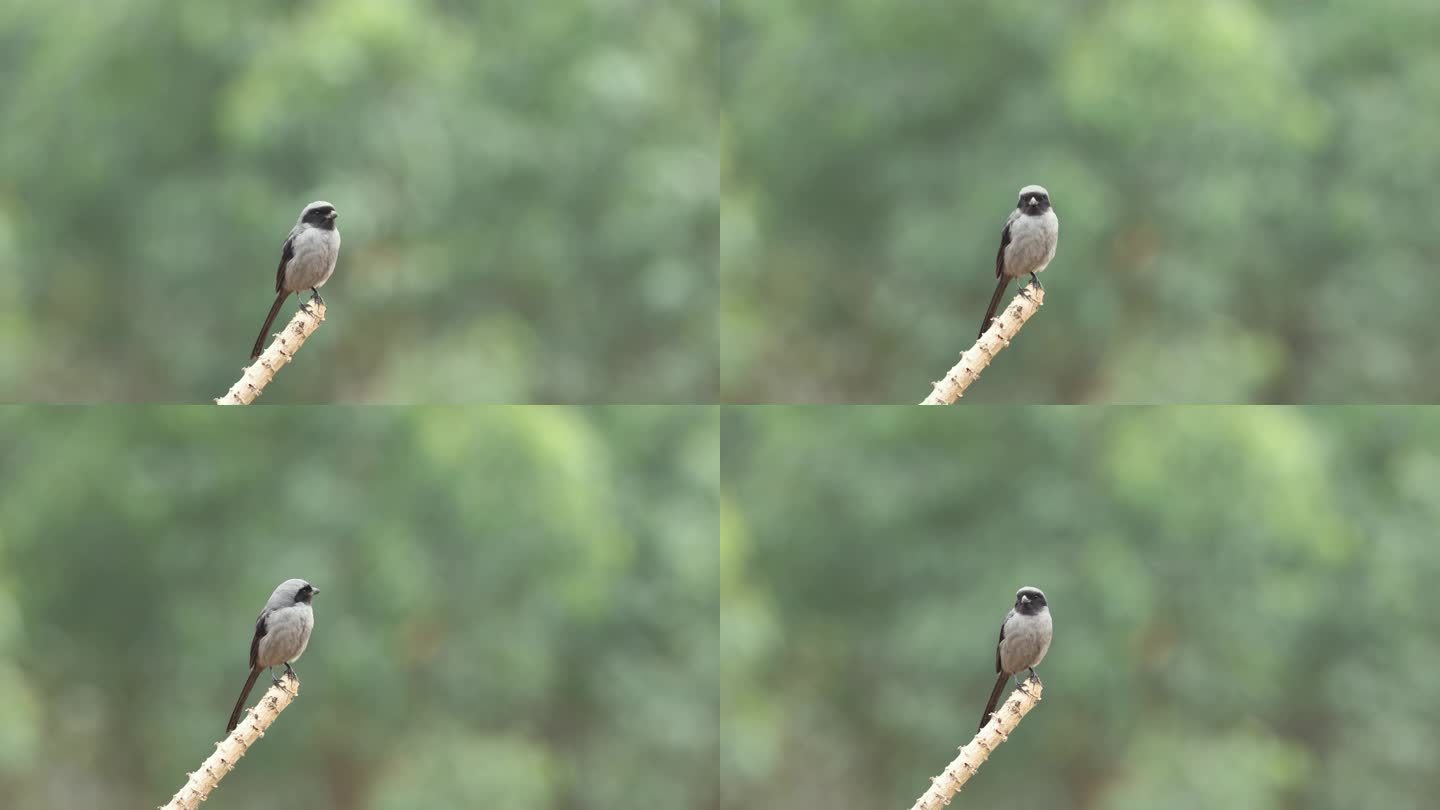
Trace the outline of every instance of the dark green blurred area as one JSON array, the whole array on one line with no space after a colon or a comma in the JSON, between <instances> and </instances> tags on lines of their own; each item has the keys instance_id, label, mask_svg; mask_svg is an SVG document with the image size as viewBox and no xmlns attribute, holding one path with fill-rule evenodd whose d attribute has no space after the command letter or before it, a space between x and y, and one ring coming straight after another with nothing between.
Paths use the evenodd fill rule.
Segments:
<instances>
[{"instance_id":1,"label":"dark green blurred area","mask_svg":"<svg viewBox=\"0 0 1440 810\"><path fill-rule=\"evenodd\" d=\"M730 16L722 191L722 385L726 400L749 402L918 402L972 341L994 284L994 258L1003 221L1025 183L1047 185L1062 222L1058 256L1045 275L1047 305L967 397L982 402L1440 402L1440 382L1427 351L1440 337L1432 306L1440 292L1440 231L1431 224L1440 134L1440 18L1433 3L1393 0L1364 3L1262 0L1187 3L1128 0L1052 3L831 0L737 0Z\"/></svg>"},{"instance_id":2,"label":"dark green blurred area","mask_svg":"<svg viewBox=\"0 0 1440 810\"><path fill-rule=\"evenodd\" d=\"M328 408L231 412L183 408L0 410L0 748L0 807L154 807L163 804L212 750L243 682L255 617L278 582L299 575L317 584L315 636L296 668L303 682L299 697L212 796L206 807L407 809L420 807L605 808L713 806L716 793L718 416L714 408Z\"/></svg>"},{"instance_id":3,"label":"dark green blurred area","mask_svg":"<svg viewBox=\"0 0 1440 810\"><path fill-rule=\"evenodd\" d=\"M292 368L266 391L266 402L713 402L716 387L717 101L701 61L702 14L686 1L576 0L536 4L339 0L319 3L128 0L100 4L18 0L0 8L0 341L0 401L204 401L222 394L237 377L272 299L281 244L305 203L323 197L338 206L343 245L336 273L325 290L329 318Z\"/></svg>"},{"instance_id":4,"label":"dark green blurred area","mask_svg":"<svg viewBox=\"0 0 1440 810\"><path fill-rule=\"evenodd\" d=\"M973 735L994 677L994 651L999 625L1020 585L1044 588L1056 623L1054 644L1040 668L1045 698L956 800L963 808L1037 807L1109 810L1232 808L1429 808L1439 788L1440 621L1428 595L1440 557L1434 534L1440 519L1440 413L1421 409L1167 408L976 410L960 420L951 412L889 408L759 408L725 413L721 551L722 781L725 808L821 807L837 810L907 807Z\"/></svg>"}]
</instances>

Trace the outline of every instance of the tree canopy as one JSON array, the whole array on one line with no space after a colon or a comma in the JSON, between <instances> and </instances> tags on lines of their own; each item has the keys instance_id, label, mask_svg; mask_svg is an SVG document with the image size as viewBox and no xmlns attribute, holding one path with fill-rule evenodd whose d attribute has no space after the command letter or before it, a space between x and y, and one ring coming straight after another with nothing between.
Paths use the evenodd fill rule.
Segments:
<instances>
[{"instance_id":1,"label":"tree canopy","mask_svg":"<svg viewBox=\"0 0 1440 810\"><path fill-rule=\"evenodd\" d=\"M1433 154L1440 130L1436 104L1440 20L1427 5L1401 0L1361 4L1266 0L1187 3L1117 0L1067 4L736 0L729 27L722 193L723 389L728 402L917 402L972 341L992 289L1000 226L1026 183L1047 185L1061 221L1058 256L1045 275L1047 306L968 396L980 402L1440 402L1440 377L1430 372L1428 347L1440 341L1432 304L1440 294L1440 229L1421 224L1440 175Z\"/></svg>"},{"instance_id":2,"label":"tree canopy","mask_svg":"<svg viewBox=\"0 0 1440 810\"><path fill-rule=\"evenodd\" d=\"M1045 698L956 800L963 807L1150 808L1425 808L1434 804L1440 736L1432 709L1440 700L1440 623L1428 602L1428 573L1440 566L1433 528L1440 522L1440 415L1428 409L1053 408L948 410L911 408L747 408L725 413L721 550L722 781L726 808L824 807L833 810L907 807L974 732L993 680L998 629L1020 586L1044 589L1054 618L1055 641L1040 668Z\"/></svg>"},{"instance_id":3,"label":"tree canopy","mask_svg":"<svg viewBox=\"0 0 1440 810\"><path fill-rule=\"evenodd\" d=\"M328 320L293 368L265 392L267 402L688 402L713 400L718 371L715 311L717 218L716 101L701 61L702 19L686 2L505 3L261 2L118 0L102 4L15 0L0 10L0 311L7 351L0 365L0 401L208 401L234 382L271 302L282 241L306 202L324 198L337 206L343 243L335 276L327 286Z\"/></svg>"},{"instance_id":4,"label":"tree canopy","mask_svg":"<svg viewBox=\"0 0 1440 810\"><path fill-rule=\"evenodd\" d=\"M210 800L232 808L318 807L343 808L489 807L556 808L700 807L714 795L717 736L717 417L712 409L275 408L243 411L182 408L0 410L0 626L0 803L7 807L154 807L164 802L212 750L244 681L255 618L275 585L297 575L317 585L315 635L296 669L303 684L298 698Z\"/></svg>"}]
</instances>

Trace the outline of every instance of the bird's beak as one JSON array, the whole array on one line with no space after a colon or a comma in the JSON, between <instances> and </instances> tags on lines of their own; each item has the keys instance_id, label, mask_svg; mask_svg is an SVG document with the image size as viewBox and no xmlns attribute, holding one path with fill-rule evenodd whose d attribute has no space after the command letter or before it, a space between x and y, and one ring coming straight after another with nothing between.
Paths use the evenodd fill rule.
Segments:
<instances>
[{"instance_id":1,"label":"bird's beak","mask_svg":"<svg viewBox=\"0 0 1440 810\"><path fill-rule=\"evenodd\" d=\"M312 586L311 589L312 596L317 594L321 592L320 591L319 589Z\"/></svg>"},{"instance_id":2,"label":"bird's beak","mask_svg":"<svg viewBox=\"0 0 1440 810\"><path fill-rule=\"evenodd\" d=\"M338 216L338 212L332 210L327 214L326 219L332 221L339 217Z\"/></svg>"},{"instance_id":3,"label":"bird's beak","mask_svg":"<svg viewBox=\"0 0 1440 810\"><path fill-rule=\"evenodd\" d=\"M1027 203L1032 207L1038 204L1037 198L1032 196Z\"/></svg>"},{"instance_id":4,"label":"bird's beak","mask_svg":"<svg viewBox=\"0 0 1440 810\"><path fill-rule=\"evenodd\" d=\"M1027 595L1022 595L1021 600L1022 604L1028 604L1031 602L1031 598Z\"/></svg>"}]
</instances>

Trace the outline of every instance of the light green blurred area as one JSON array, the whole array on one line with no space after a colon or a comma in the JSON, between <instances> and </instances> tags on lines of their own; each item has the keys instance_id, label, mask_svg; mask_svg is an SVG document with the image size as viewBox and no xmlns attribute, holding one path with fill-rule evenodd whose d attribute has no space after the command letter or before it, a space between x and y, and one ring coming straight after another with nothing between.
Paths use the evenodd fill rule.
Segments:
<instances>
[{"instance_id":1,"label":"light green blurred area","mask_svg":"<svg viewBox=\"0 0 1440 810\"><path fill-rule=\"evenodd\" d=\"M825 807L831 810L908 806L972 736L994 678L997 630L1020 585L1044 588L1054 617L1055 641L1041 667L1045 698L965 788L956 806L1131 810L1135 808L1428 808L1440 784L1440 684L1440 623L1429 595L1440 555L1434 536L1440 516L1440 414L1430 409L1362 408L979 408L961 418L936 408L767 408L727 409L721 517L722 805L727 808Z\"/></svg>"},{"instance_id":2,"label":"light green blurred area","mask_svg":"<svg viewBox=\"0 0 1440 810\"><path fill-rule=\"evenodd\" d=\"M315 3L130 0L94 3L17 0L0 8L0 343L0 401L203 401L221 395L237 377L271 302L282 242L306 202L324 198L338 207L343 244L337 270L326 289L328 322L305 346L302 365L266 390L271 402L692 402L713 400L718 370L716 323L717 101L701 58L703 13L686 0L569 0L538 4L331 0Z\"/></svg>"},{"instance_id":3,"label":"light green blurred area","mask_svg":"<svg viewBox=\"0 0 1440 810\"><path fill-rule=\"evenodd\" d=\"M227 413L186 408L0 410L0 734L0 802L7 807L153 807L163 803L212 750L243 682L255 617L278 582L297 575L316 583L316 631L300 662L301 693L209 801L224 807L403 808L433 806L540 808L698 807L714 800L717 744L717 569L718 413L712 408L291 408Z\"/></svg>"},{"instance_id":4,"label":"light green blurred area","mask_svg":"<svg viewBox=\"0 0 1440 810\"><path fill-rule=\"evenodd\" d=\"M1440 20L1432 4L1401 0L1319 3L1308 0L1229 0L1197 3L1117 0L1071 3L736 0L729 16L722 169L722 388L727 401L917 403L972 342L994 284L994 260L1002 224L1023 184L1047 185L1061 221L1058 256L1045 274L1046 306L968 396L980 402L1435 402L1440 392L1427 349L1440 338L1431 304L1439 294L1440 231L1428 223L1440 169L1434 145L1439 140Z\"/></svg>"}]
</instances>

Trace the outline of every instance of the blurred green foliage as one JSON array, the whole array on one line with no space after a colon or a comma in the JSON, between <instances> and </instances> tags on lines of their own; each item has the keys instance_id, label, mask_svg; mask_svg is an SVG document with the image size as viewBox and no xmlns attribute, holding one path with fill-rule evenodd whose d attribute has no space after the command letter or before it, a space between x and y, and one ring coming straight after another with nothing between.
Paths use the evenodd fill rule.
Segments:
<instances>
[{"instance_id":1,"label":"blurred green foliage","mask_svg":"<svg viewBox=\"0 0 1440 810\"><path fill-rule=\"evenodd\" d=\"M963 792L957 806L1108 810L1232 808L1429 808L1439 787L1440 621L1427 596L1440 556L1434 537L1440 514L1440 413L1427 409L1153 408L970 410L966 419L937 408L728 409L723 420L721 571L722 805L728 808L822 807L837 810L907 807L973 733L992 683L997 630L1018 586L1030 584L1047 591L1057 632L1043 666L1045 699Z\"/></svg>"},{"instance_id":2,"label":"blurred green foliage","mask_svg":"<svg viewBox=\"0 0 1440 810\"><path fill-rule=\"evenodd\" d=\"M542 3L358 0L223 2L13 0L0 7L0 339L0 401L203 401L222 394L237 377L271 301L281 243L305 203L321 197L337 205L344 244L335 276L327 287L328 323L305 347L300 363L266 391L266 402L689 402L714 400L718 374L716 320L718 102L701 58L702 17L688 0L570 0Z\"/></svg>"},{"instance_id":3,"label":"blurred green foliage","mask_svg":"<svg viewBox=\"0 0 1440 810\"><path fill-rule=\"evenodd\" d=\"M606 808L714 806L716 788L718 416L713 408L282 408L240 411L178 407L137 409L6 409L0 415L0 807L153 807L163 803L212 750L243 682L254 618L277 583L298 575L318 585L316 632L297 669L303 682L300 696L206 805L230 808Z\"/></svg>"},{"instance_id":4,"label":"blurred green foliage","mask_svg":"<svg viewBox=\"0 0 1440 810\"><path fill-rule=\"evenodd\" d=\"M969 396L983 402L1435 402L1440 391L1427 348L1440 341L1433 303L1440 294L1440 230L1425 223L1440 173L1434 146L1440 139L1440 18L1432 3L1399 0L1317 3L1310 0L1228 0L1196 3L1125 0L1055 3L834 0L735 0L727 31L726 121L722 145L722 388L728 401L918 402L972 340L994 285L993 261L1003 220L1026 183L1047 185L1062 221L1059 254L1046 275L1047 306Z\"/></svg>"}]
</instances>

